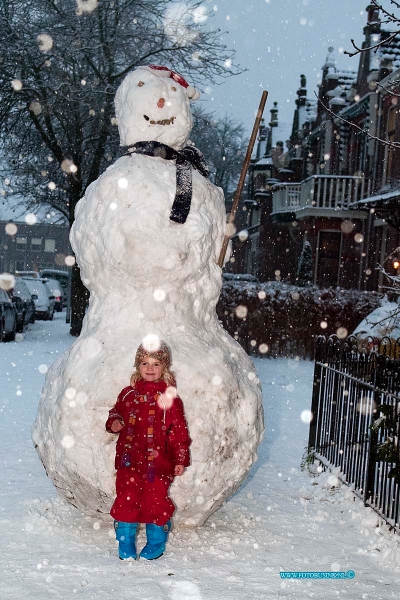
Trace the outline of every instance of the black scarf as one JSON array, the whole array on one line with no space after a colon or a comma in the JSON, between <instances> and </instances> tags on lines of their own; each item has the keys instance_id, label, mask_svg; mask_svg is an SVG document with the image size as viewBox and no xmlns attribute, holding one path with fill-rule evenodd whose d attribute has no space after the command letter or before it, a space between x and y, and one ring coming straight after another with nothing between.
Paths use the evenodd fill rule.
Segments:
<instances>
[{"instance_id":1,"label":"black scarf","mask_svg":"<svg viewBox=\"0 0 400 600\"><path fill-rule=\"evenodd\" d=\"M185 223L190 210L192 195L192 167L205 177L208 177L209 171L202 154L195 146L186 146L180 152L162 143L155 141L142 141L132 145L124 147L127 156L136 153L151 156L160 157L166 160L176 160L176 192L169 219L181 224Z\"/></svg>"}]
</instances>

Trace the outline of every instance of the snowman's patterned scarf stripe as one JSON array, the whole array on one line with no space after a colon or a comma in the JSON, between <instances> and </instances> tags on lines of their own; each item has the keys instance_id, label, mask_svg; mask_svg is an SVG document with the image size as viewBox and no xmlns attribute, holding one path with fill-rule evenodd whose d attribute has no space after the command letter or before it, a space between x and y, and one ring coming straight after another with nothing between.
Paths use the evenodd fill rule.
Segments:
<instances>
[{"instance_id":1,"label":"snowman's patterned scarf stripe","mask_svg":"<svg viewBox=\"0 0 400 600\"><path fill-rule=\"evenodd\" d=\"M192 167L198 171L203 177L208 177L209 171L203 156L201 152L193 146L187 146L180 151L178 151L166 145L156 141L144 141L125 147L126 155L130 155L134 153L163 158L167 160L176 160L176 192L169 219L181 224L185 223L190 210L192 195Z\"/></svg>"}]
</instances>

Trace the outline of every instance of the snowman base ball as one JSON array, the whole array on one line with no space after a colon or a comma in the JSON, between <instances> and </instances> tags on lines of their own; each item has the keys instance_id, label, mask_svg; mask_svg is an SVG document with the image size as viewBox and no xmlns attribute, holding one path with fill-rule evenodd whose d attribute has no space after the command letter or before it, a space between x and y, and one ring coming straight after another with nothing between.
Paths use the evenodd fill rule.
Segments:
<instances>
[{"instance_id":1,"label":"snowman base ball","mask_svg":"<svg viewBox=\"0 0 400 600\"><path fill-rule=\"evenodd\" d=\"M263 433L263 417L260 386L253 365L246 353L221 327L215 311L221 288L221 271L217 263L225 232L225 210L223 192L193 168L191 208L184 225L172 222L169 218L176 193L176 165L162 157L133 154L119 159L91 184L76 209L76 217L71 233L71 242L81 269L83 282L90 291L90 301L80 337L48 370L33 431L33 440L46 470L61 496L87 514L111 519L108 514L115 496L115 477L114 464L116 436L105 432L105 422L120 390L130 382L136 349L146 336L164 339L171 348L179 395L183 400L191 438L191 466L171 485L171 496L177 507L174 517L175 525L200 526L241 484L256 459L256 452ZM122 147L153 139L178 151L182 149L190 133L192 121L186 87L172 77L155 74L151 68L138 68L127 76L117 92L116 105Z\"/></svg>"}]
</instances>

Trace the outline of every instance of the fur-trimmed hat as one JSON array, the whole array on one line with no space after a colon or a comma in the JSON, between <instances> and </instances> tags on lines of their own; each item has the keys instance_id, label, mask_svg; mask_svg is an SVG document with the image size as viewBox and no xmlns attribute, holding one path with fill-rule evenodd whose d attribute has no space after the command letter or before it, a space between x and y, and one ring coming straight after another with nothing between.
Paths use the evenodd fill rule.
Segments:
<instances>
[{"instance_id":1,"label":"fur-trimmed hat","mask_svg":"<svg viewBox=\"0 0 400 600\"><path fill-rule=\"evenodd\" d=\"M157 339L147 342L145 341L139 345L135 357L135 365L136 369L138 369L143 359L147 356L158 360L163 363L168 371L172 363L172 356L171 351L169 347L164 341Z\"/></svg>"}]
</instances>

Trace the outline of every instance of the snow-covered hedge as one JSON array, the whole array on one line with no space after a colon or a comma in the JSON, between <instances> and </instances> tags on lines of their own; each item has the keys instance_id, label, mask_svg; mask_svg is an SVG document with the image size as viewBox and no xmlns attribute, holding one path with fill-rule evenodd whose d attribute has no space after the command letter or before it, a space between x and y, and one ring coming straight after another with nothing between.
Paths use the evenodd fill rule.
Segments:
<instances>
[{"instance_id":1,"label":"snow-covered hedge","mask_svg":"<svg viewBox=\"0 0 400 600\"><path fill-rule=\"evenodd\" d=\"M218 316L224 327L247 351L269 356L279 355L288 356L295 355L312 357L314 353L314 339L321 334L336 334L344 338L353 331L363 318L380 305L381 296L374 292L363 292L333 288L321 289L315 286L300 287L278 282L253 283L224 281L220 299L217 308Z\"/></svg>"}]
</instances>

